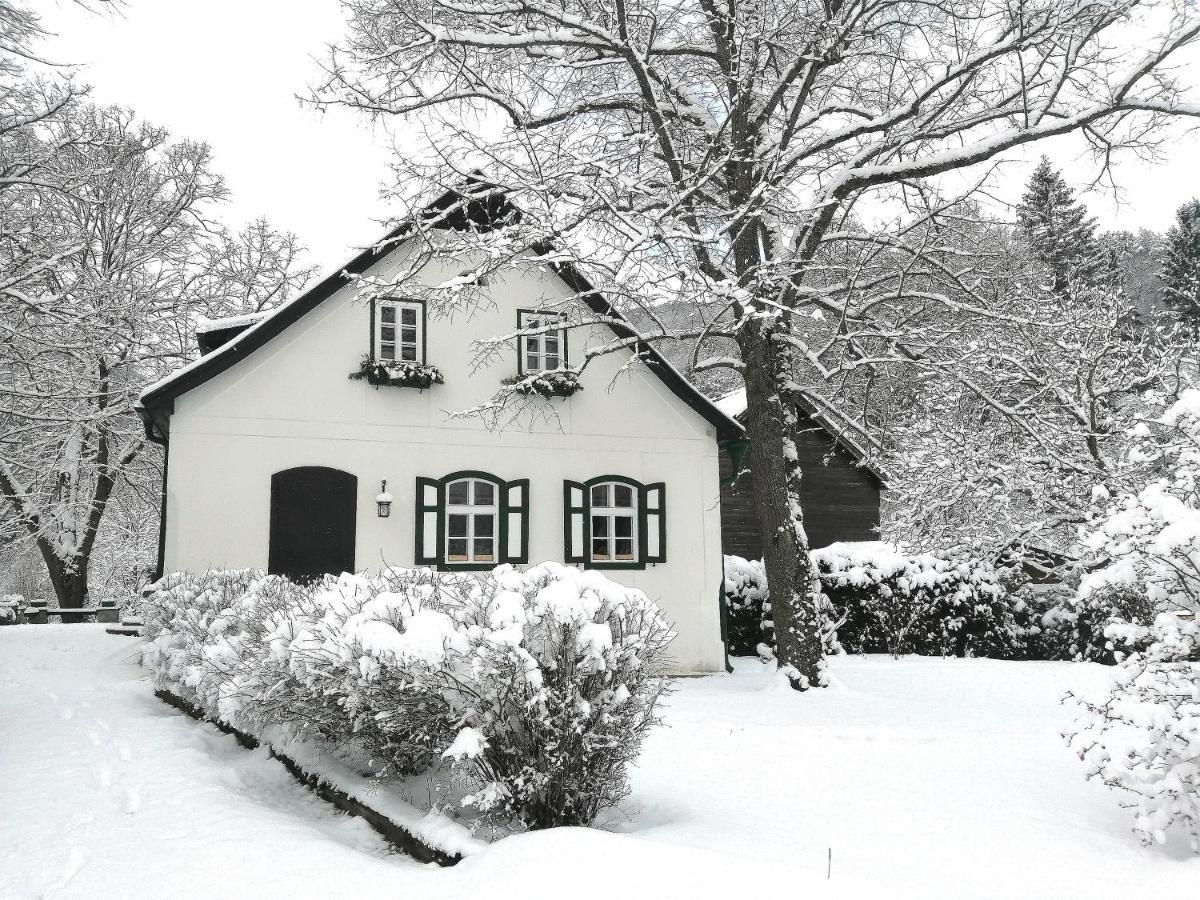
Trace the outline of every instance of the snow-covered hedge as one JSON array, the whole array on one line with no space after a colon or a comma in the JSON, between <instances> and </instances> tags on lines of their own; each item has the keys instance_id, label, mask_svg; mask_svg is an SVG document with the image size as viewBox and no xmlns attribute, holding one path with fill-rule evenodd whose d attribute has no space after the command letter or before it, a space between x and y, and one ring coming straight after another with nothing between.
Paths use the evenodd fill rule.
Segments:
<instances>
[{"instance_id":1,"label":"snow-covered hedge","mask_svg":"<svg viewBox=\"0 0 1200 900\"><path fill-rule=\"evenodd\" d=\"M994 569L977 561L950 561L928 554L905 555L883 542L837 543L813 552L824 590L842 620L838 627L838 640L848 653L881 652L949 656L1010 657L1019 645L1019 631L1009 600Z\"/></svg>"},{"instance_id":2,"label":"snow-covered hedge","mask_svg":"<svg viewBox=\"0 0 1200 900\"><path fill-rule=\"evenodd\" d=\"M992 568L978 563L946 561L929 554L907 555L882 542L836 543L812 553L828 603L826 651L842 649L852 653L884 652L941 655L1010 657L1019 654L1021 630L1008 597ZM766 580L761 562L725 557L726 596L731 654L769 654L773 644Z\"/></svg>"},{"instance_id":3,"label":"snow-covered hedge","mask_svg":"<svg viewBox=\"0 0 1200 900\"><path fill-rule=\"evenodd\" d=\"M1023 659L1088 661L1111 665L1116 662L1115 647L1104 631L1109 625L1122 623L1147 624L1154 620L1157 608L1144 594L1128 588L1111 586L1079 596L1052 597L1040 602L1035 596L1014 604L1023 633Z\"/></svg>"},{"instance_id":4,"label":"snow-covered hedge","mask_svg":"<svg viewBox=\"0 0 1200 900\"><path fill-rule=\"evenodd\" d=\"M1071 695L1079 710L1075 727L1068 735L1069 742L1087 768L1087 776L1130 794L1128 805L1135 810L1134 832L1144 844L1165 842L1168 830L1178 826L1189 836L1193 850L1200 852L1200 623L1183 621L1173 613L1162 613L1151 626L1111 624L1105 636L1117 646L1140 647L1118 663L1110 689L1096 696Z\"/></svg>"},{"instance_id":5,"label":"snow-covered hedge","mask_svg":"<svg viewBox=\"0 0 1200 900\"><path fill-rule=\"evenodd\" d=\"M169 576L145 603L144 663L154 669L157 684L185 697L212 715L251 732L280 726L296 737L313 736L372 761L383 774L408 774L439 767L473 785L462 803L485 815L515 820L530 828L590 823L600 809L618 802L628 790L627 772L655 718L671 627L644 594L611 581L601 573L546 563L523 573L504 565L487 574L447 574L424 569L392 569L378 576L339 576L306 587L252 571Z\"/></svg>"},{"instance_id":6,"label":"snow-covered hedge","mask_svg":"<svg viewBox=\"0 0 1200 900\"><path fill-rule=\"evenodd\" d=\"M727 644L729 654L737 656L763 655L773 644L773 630L768 599L765 569L762 560L747 560L740 557L726 555L724 559L724 587L727 621Z\"/></svg>"}]
</instances>

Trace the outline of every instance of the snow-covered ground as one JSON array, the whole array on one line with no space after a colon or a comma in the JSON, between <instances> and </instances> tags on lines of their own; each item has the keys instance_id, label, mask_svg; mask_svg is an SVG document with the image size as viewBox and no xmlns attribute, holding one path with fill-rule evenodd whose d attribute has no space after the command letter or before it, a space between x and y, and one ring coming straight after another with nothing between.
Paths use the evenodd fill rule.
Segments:
<instances>
[{"instance_id":1,"label":"snow-covered ground","mask_svg":"<svg viewBox=\"0 0 1200 900\"><path fill-rule=\"evenodd\" d=\"M341 815L291 780L279 764L159 703L136 663L136 640L106 635L99 626L0 627L0 897L161 898L232 897L591 898L760 896L786 889L786 896L1185 898L1199 895L1200 863L1179 840L1147 852L1137 845L1113 793L1087 782L1058 735L1067 718L1057 699L1070 684L1107 678L1107 670L1093 665L851 657L833 661L834 687L802 697L773 687L758 663L742 662L736 675L683 681L667 702L667 727L649 741L625 807L606 817L607 830L566 829L506 839L451 870L424 866L392 853L363 822Z\"/></svg>"}]
</instances>

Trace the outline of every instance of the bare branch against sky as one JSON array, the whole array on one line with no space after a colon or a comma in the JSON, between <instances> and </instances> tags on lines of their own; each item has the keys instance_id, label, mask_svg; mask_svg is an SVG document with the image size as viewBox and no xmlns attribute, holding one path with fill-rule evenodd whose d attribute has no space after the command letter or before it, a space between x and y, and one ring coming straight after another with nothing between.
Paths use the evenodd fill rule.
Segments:
<instances>
[{"instance_id":1,"label":"bare branch against sky","mask_svg":"<svg viewBox=\"0 0 1200 900\"><path fill-rule=\"evenodd\" d=\"M235 225L263 214L299 235L323 269L342 264L348 248L375 240L381 230L374 222L388 213L376 190L387 177L392 136L371 129L359 118L334 112L321 115L300 106L295 98L319 75L311 57L322 55L324 44L343 33L342 13L336 0L304 0L302 16L289 0L211 0L199 17L194 4L176 0L129 0L119 16L94 16L64 5L45 10L46 27L59 34L46 43L53 58L80 63L98 101L126 104L170 128L177 137L198 137L210 143L235 199L227 214ZM1116 200L1106 182L1082 196L1104 227L1167 229L1181 200L1200 192L1200 140L1181 124L1163 150L1163 161L1153 166L1129 157L1115 171L1124 202ZM1081 140L1071 138L1054 140L1014 159L1001 201L1014 203L1039 154L1046 152L1074 186L1084 188L1096 177L1097 167L1085 157Z\"/></svg>"}]
</instances>

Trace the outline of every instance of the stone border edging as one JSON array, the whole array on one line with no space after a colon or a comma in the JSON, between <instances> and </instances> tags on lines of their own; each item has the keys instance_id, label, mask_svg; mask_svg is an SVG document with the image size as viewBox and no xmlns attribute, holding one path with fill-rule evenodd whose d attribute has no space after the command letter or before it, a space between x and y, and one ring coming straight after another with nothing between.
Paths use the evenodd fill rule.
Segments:
<instances>
[{"instance_id":1,"label":"stone border edging","mask_svg":"<svg viewBox=\"0 0 1200 900\"><path fill-rule=\"evenodd\" d=\"M409 831L363 803L324 781L319 773L307 771L298 763L269 744L265 744L267 750L299 782L327 801L345 812L363 819L386 840L397 849L418 861L436 863L441 866L451 866L462 860L460 855L447 853L429 846ZM259 739L220 720L212 719L188 701L166 690L155 689L155 697L197 720L214 725L218 730L235 738L240 745L248 749L255 749L265 745Z\"/></svg>"}]
</instances>

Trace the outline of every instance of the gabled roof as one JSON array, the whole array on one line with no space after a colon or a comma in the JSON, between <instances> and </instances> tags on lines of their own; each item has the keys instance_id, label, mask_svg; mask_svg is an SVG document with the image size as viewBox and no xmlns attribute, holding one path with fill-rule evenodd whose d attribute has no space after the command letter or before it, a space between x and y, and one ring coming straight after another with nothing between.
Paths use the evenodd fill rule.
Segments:
<instances>
[{"instance_id":1,"label":"gabled roof","mask_svg":"<svg viewBox=\"0 0 1200 900\"><path fill-rule=\"evenodd\" d=\"M409 227L406 223L388 232L379 242L359 253L340 269L322 279L315 286L256 321L207 354L143 390L138 411L153 437L156 430L160 440L167 436L175 399L222 373L269 342L331 296L402 245ZM742 425L717 407L668 362L651 344L638 342L634 349L653 374L679 399L713 426L720 441L744 436ZM440 228L484 227L504 216L516 214L515 208L493 191L479 199L469 200L465 207L460 203L461 194L450 191L426 208L425 216L441 216ZM547 259L547 265L597 315L609 320L605 323L620 338L637 338L636 331L575 266Z\"/></svg>"},{"instance_id":2,"label":"gabled roof","mask_svg":"<svg viewBox=\"0 0 1200 900\"><path fill-rule=\"evenodd\" d=\"M858 425L808 394L800 392L796 395L798 407L805 416L829 435L833 441L853 458L857 464L876 478L882 486L886 486L887 478L875 462L874 455L865 448L873 444L871 439ZM724 413L740 422L746 413L747 397L745 387L716 398L714 404Z\"/></svg>"}]
</instances>

